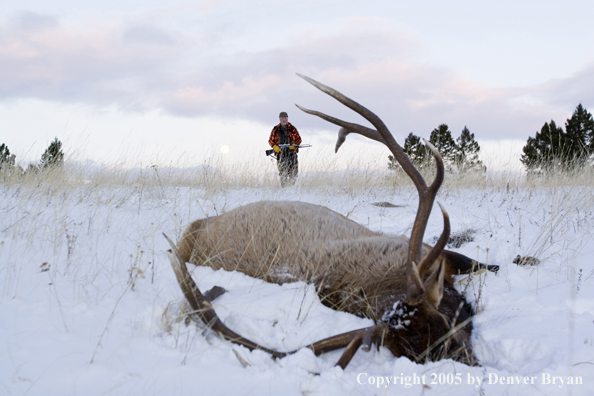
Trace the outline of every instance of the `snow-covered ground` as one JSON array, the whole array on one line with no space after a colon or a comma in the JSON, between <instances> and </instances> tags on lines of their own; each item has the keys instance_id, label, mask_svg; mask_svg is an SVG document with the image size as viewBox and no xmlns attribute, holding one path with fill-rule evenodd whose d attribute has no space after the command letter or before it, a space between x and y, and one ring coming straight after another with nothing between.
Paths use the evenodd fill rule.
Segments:
<instances>
[{"instance_id":1,"label":"snow-covered ground","mask_svg":"<svg viewBox=\"0 0 594 396\"><path fill-rule=\"evenodd\" d=\"M243 204L264 199L294 199L324 205L372 229L395 234L409 234L418 200L413 188L341 189L251 189L200 189L153 186L65 185L49 184L34 185L0 185L0 395L387 395L542 395L592 395L594 391L594 189L590 187L522 188L442 188L438 199L450 213L453 233L472 230L474 239L455 250L482 261L502 266L500 272L459 277L459 286L478 310L474 322L473 345L482 367L470 367L448 360L419 365L404 358L395 358L385 349L358 352L346 370L334 367L341 350L316 358L307 348L276 362L262 351L252 352L224 341L178 316L183 298L165 253L168 245L160 233L164 232L177 241L189 221L227 211ZM198 268L192 274L203 291L217 284L229 291L213 303L224 322L239 333L272 349L291 350L328 336L369 325L370 321L329 309L320 303L313 288L303 283L272 285L242 274ZM441 231L441 215L433 214L424 240L430 244ZM511 262L517 254L539 257L541 265L521 268ZM405 207L384 209L370 204L383 200ZM413 381L424 378L425 385Z\"/></svg>"}]
</instances>

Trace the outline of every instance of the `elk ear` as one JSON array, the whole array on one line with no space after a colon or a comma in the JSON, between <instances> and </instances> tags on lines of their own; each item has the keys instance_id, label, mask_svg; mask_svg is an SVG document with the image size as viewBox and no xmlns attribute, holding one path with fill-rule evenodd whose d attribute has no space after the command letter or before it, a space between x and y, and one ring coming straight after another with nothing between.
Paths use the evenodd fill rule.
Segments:
<instances>
[{"instance_id":1,"label":"elk ear","mask_svg":"<svg viewBox=\"0 0 594 396\"><path fill-rule=\"evenodd\" d=\"M429 277L425 282L425 294L428 301L431 304L437 309L443 296L444 288L444 284L445 262L442 260L439 266Z\"/></svg>"}]
</instances>

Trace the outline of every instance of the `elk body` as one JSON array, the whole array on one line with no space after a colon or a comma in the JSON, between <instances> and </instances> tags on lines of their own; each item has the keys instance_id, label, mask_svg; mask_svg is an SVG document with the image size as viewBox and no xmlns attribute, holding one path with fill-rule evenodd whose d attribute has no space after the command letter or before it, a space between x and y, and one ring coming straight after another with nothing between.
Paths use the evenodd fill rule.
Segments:
<instances>
[{"instance_id":1,"label":"elk body","mask_svg":"<svg viewBox=\"0 0 594 396\"><path fill-rule=\"evenodd\" d=\"M406 263L409 241L405 236L385 235L371 230L325 207L308 203L292 201L261 201L237 208L222 215L199 220L191 224L185 232L178 246L183 262L230 271L239 271L253 277L280 284L301 281L315 284L322 301L330 307L380 321L387 308L391 308L392 295L407 295ZM467 273L472 269L473 262L469 258L445 250L429 269L429 273L434 272L441 261L445 261L444 279L450 284L452 274ZM423 258L429 253L431 247L424 245Z\"/></svg>"},{"instance_id":2,"label":"elk body","mask_svg":"<svg viewBox=\"0 0 594 396\"><path fill-rule=\"evenodd\" d=\"M470 365L477 364L470 342L473 310L453 285L452 274L470 273L479 266L467 257L444 249L450 230L448 215L442 207L444 229L436 245L432 247L421 243L435 196L443 180L443 162L436 149L431 147L437 163L437 176L431 185L427 186L380 119L368 110L329 87L302 76L306 80L365 117L375 126L376 130L345 122L315 111L300 109L323 118L342 127L336 149L343 143L349 131L359 133L385 144L413 181L419 193L419 208L410 237L386 235L372 231L325 207L301 202L265 201L242 206L222 215L196 221L188 227L177 247L172 244L171 262L183 292L199 318L224 338L252 349L263 349L278 358L292 352L273 351L247 340L226 327L218 318L210 302L215 296L217 289L202 294L190 276L185 263L209 266L215 269L236 270L257 278L276 283L303 281L315 284L322 302L331 307L375 320L376 326L341 334L319 341L309 346L316 354L340 348L347 348L337 364L344 368L361 344L366 351L374 344L386 346L395 356L405 356L416 362L451 358ZM498 266L488 266L489 270L496 271Z\"/></svg>"}]
</instances>

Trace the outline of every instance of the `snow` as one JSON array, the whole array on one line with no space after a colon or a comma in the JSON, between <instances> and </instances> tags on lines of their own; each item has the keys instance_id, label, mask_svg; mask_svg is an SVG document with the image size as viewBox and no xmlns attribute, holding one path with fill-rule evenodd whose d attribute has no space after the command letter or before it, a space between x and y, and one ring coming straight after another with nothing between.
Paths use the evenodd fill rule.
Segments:
<instances>
[{"instance_id":1,"label":"snow","mask_svg":"<svg viewBox=\"0 0 594 396\"><path fill-rule=\"evenodd\" d=\"M453 233L473 229L475 239L454 250L501 268L498 274L488 273L458 277L458 286L475 306L473 345L482 367L469 367L449 359L420 365L403 358L395 358L385 349L358 352L345 370L334 367L341 350L316 358L308 348L275 362L265 352L249 350L223 341L179 315L184 301L165 253L168 246L161 232L176 240L192 220L222 213L246 203L262 200L298 200L324 205L372 229L393 234L409 234L416 208L416 192L411 188L378 188L353 192L348 189L268 189L206 189L156 186L62 185L43 183L36 185L0 185L0 394L13 395L274 395L476 395L526 395L555 394L590 395L594 390L594 191L591 187L523 188L443 188L438 198L450 214ZM203 292L216 284L229 291L212 303L222 320L239 334L276 350L293 350L319 339L372 324L370 320L331 310L320 303L313 287L300 282L278 286L234 272L197 268L192 273ZM441 233L442 221L435 207L424 240L430 244ZM537 257L542 263L534 267L519 267L511 262L518 254ZM381 208L370 204L384 200L403 207ZM412 383L424 376L426 385Z\"/></svg>"}]
</instances>

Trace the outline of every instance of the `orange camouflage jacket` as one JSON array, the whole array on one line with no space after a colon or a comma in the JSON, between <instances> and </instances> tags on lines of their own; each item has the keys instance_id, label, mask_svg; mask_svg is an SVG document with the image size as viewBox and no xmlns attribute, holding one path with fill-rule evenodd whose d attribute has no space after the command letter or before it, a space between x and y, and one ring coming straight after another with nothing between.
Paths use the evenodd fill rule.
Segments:
<instances>
[{"instance_id":1,"label":"orange camouflage jacket","mask_svg":"<svg viewBox=\"0 0 594 396\"><path fill-rule=\"evenodd\" d=\"M301 144L302 140L296 128L290 123L287 123L287 127L289 138L291 143L297 145ZM279 141L281 125L280 123L274 127L271 132L269 140L269 145L272 147L279 144Z\"/></svg>"}]
</instances>

